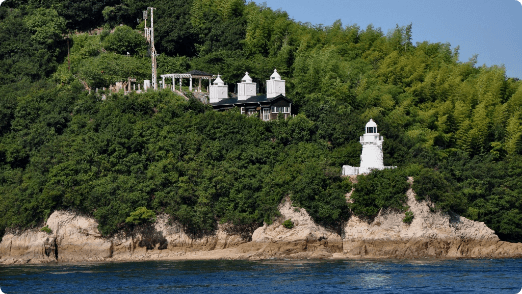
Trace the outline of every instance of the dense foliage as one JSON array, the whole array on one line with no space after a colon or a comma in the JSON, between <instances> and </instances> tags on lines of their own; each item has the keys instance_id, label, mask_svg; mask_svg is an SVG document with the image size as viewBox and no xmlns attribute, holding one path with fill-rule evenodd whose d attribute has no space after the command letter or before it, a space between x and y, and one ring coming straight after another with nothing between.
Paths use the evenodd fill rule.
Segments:
<instances>
[{"instance_id":1,"label":"dense foliage","mask_svg":"<svg viewBox=\"0 0 522 294\"><path fill-rule=\"evenodd\" d=\"M150 210L145 207L139 207L133 212L131 212L129 217L127 217L125 222L131 224L138 225L143 223L152 222L156 221L156 216L154 212L155 211Z\"/></svg>"},{"instance_id":2,"label":"dense foliage","mask_svg":"<svg viewBox=\"0 0 522 294\"><path fill-rule=\"evenodd\" d=\"M125 220L142 212L169 213L195 235L215 230L216 221L231 222L250 230L277 215L277 206L285 196L290 196L294 204L306 209L315 220L337 230L352 212L371 218L383 208L404 209L404 192L408 187L406 176L413 176L418 199L431 199L434 210L452 211L485 223L506 240L522 240L522 165L522 81L506 77L504 67L477 66L475 58L460 63L458 50L445 43L411 43L411 25L397 28L387 33L373 27L344 26L338 21L327 27L294 22L285 12L241 0L158 0L62 1L6 0L0 7L0 228L35 226L56 209L73 209L95 216L104 235L129 226ZM276 67L287 82L287 93L299 115L291 119L266 123L234 112L218 113L194 100L186 101L168 92L108 96L106 101L89 89L102 88L131 77L141 82L150 76L150 64L141 30L142 10L149 6L155 7L155 26L159 74L197 70L221 74L231 90L247 70L264 92L266 79ZM342 164L358 165L361 148L358 140L368 119L374 118L385 141L383 148L385 164L401 167L358 178L350 207L344 198L352 184L339 176Z\"/></svg>"},{"instance_id":3,"label":"dense foliage","mask_svg":"<svg viewBox=\"0 0 522 294\"><path fill-rule=\"evenodd\" d=\"M404 205L406 201L406 192L409 187L406 176L402 170L388 170L375 171L366 176L360 174L357 178L357 183L355 189L350 198L352 201L350 207L355 214L361 216L368 218L374 218L379 212L381 208L390 208L398 210L405 210Z\"/></svg>"},{"instance_id":4,"label":"dense foliage","mask_svg":"<svg viewBox=\"0 0 522 294\"><path fill-rule=\"evenodd\" d=\"M291 133L301 131L298 124L311 124L304 116L286 121L277 121L267 124L255 118L246 117L236 112L217 113L193 99L187 102L167 91L148 94L122 96L116 94L103 101L97 95L88 95L78 86L67 90L38 89L19 103L11 125L23 127L28 131L10 133L2 139L2 152L4 156L0 210L4 212L3 226L30 225L47 216L55 209L72 207L97 218L103 233L111 233L132 221L136 208L147 207L174 215L193 235L214 230L216 219L242 225L260 225L263 221L270 222L277 213L277 205L285 195L292 195L295 200L312 211L317 210L318 220L326 225L334 225L342 220L347 211L343 192L350 188L349 181L340 178L337 171L327 172L331 167L327 160L328 146L311 138L281 140L283 136L295 137ZM53 99L59 93L59 99Z\"/></svg>"}]
</instances>

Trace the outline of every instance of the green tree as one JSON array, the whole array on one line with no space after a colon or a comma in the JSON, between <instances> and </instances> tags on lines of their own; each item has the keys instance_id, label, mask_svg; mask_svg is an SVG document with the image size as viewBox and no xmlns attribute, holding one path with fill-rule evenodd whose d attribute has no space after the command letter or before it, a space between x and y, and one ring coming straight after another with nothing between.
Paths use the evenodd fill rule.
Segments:
<instances>
[{"instance_id":1,"label":"green tree","mask_svg":"<svg viewBox=\"0 0 522 294\"><path fill-rule=\"evenodd\" d=\"M522 149L522 129L520 123L520 115L518 111L517 113L508 120L507 124L506 133L507 133L506 137L505 148L508 154L512 154L519 153Z\"/></svg>"},{"instance_id":2,"label":"green tree","mask_svg":"<svg viewBox=\"0 0 522 294\"><path fill-rule=\"evenodd\" d=\"M125 222L129 224L139 225L145 222L154 222L156 219L156 215L154 211L150 210L145 207L138 207L135 211L130 213L130 216L126 218Z\"/></svg>"},{"instance_id":3,"label":"green tree","mask_svg":"<svg viewBox=\"0 0 522 294\"><path fill-rule=\"evenodd\" d=\"M407 179L401 170L384 170L380 171L373 171L368 175L358 175L355 189L351 196L352 203L349 205L355 215L371 218L376 217L380 210L389 208L401 210L405 210L406 196L406 192L409 186Z\"/></svg>"},{"instance_id":4,"label":"green tree","mask_svg":"<svg viewBox=\"0 0 522 294\"><path fill-rule=\"evenodd\" d=\"M135 54L139 52L143 52L146 48L146 41L144 37L140 34L127 26L120 26L115 29L114 33L111 34L104 39L103 45L107 50L115 52L119 54L125 54L128 52L132 54Z\"/></svg>"}]
</instances>

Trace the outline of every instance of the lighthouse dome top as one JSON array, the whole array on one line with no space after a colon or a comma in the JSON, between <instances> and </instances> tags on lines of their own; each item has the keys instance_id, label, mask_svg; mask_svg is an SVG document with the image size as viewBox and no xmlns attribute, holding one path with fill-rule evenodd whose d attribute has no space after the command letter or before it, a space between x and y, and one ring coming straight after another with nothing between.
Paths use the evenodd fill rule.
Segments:
<instances>
[{"instance_id":1,"label":"lighthouse dome top","mask_svg":"<svg viewBox=\"0 0 522 294\"><path fill-rule=\"evenodd\" d=\"M370 119L370 120L366 125L367 129L369 127L377 127L377 124L372 120L374 119Z\"/></svg>"},{"instance_id":2,"label":"lighthouse dome top","mask_svg":"<svg viewBox=\"0 0 522 294\"><path fill-rule=\"evenodd\" d=\"M365 131L366 129L366 134L371 134L378 133L377 130L377 124L372 120L374 119L370 119L370 121L366 124Z\"/></svg>"},{"instance_id":3,"label":"lighthouse dome top","mask_svg":"<svg viewBox=\"0 0 522 294\"><path fill-rule=\"evenodd\" d=\"M219 74L215 80L214 80L213 84L216 85L223 86L224 84L223 80L219 77L221 76Z\"/></svg>"},{"instance_id":4,"label":"lighthouse dome top","mask_svg":"<svg viewBox=\"0 0 522 294\"><path fill-rule=\"evenodd\" d=\"M278 73L276 69L274 69L274 73L270 76L270 80L281 80L281 76Z\"/></svg>"},{"instance_id":5,"label":"lighthouse dome top","mask_svg":"<svg viewBox=\"0 0 522 294\"><path fill-rule=\"evenodd\" d=\"M248 72L246 72L244 77L242 78L241 82L244 83L252 83L252 79L249 75Z\"/></svg>"}]
</instances>

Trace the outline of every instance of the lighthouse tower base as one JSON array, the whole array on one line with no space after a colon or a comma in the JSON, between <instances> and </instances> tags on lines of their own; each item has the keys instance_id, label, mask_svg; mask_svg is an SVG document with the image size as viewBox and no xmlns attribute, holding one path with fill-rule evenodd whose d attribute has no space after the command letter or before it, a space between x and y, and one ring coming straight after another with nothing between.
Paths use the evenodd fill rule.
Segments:
<instances>
[{"instance_id":1,"label":"lighthouse tower base","mask_svg":"<svg viewBox=\"0 0 522 294\"><path fill-rule=\"evenodd\" d=\"M376 168L366 169L364 172L360 167L356 167L347 165L343 165L342 170L342 176L353 176L361 174L369 174L371 171L376 170L390 169L394 169L398 166L384 166L381 168Z\"/></svg>"}]
</instances>

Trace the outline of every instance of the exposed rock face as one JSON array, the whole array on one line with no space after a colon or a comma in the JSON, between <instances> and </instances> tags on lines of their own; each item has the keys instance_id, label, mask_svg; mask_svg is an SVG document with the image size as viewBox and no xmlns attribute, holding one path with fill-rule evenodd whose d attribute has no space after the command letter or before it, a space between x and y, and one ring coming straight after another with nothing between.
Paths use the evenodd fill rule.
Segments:
<instances>
[{"instance_id":1,"label":"exposed rock face","mask_svg":"<svg viewBox=\"0 0 522 294\"><path fill-rule=\"evenodd\" d=\"M78 215L74 213L62 211L56 211L49 218L46 223L47 227L52 230L52 233L47 233L36 230L29 230L25 231L20 234L14 233L9 233L4 236L0 245L0 253L1 261L5 263L37 263L58 261L63 262L93 261L104 260L111 256L111 252L112 244L110 240L102 237L97 228L98 224L94 219Z\"/></svg>"},{"instance_id":2,"label":"exposed rock face","mask_svg":"<svg viewBox=\"0 0 522 294\"><path fill-rule=\"evenodd\" d=\"M431 212L426 201L416 201L414 193L411 188L407 191L409 211L413 212L414 218L411 224L404 223L405 212L382 212L370 223L364 221L355 216L350 218L344 229L343 248L343 257L385 258L416 258L420 257L447 258L507 257L522 257L522 244L514 244L506 242L501 242L494 232L481 222L472 221L463 217L440 212Z\"/></svg>"},{"instance_id":3,"label":"exposed rock face","mask_svg":"<svg viewBox=\"0 0 522 294\"><path fill-rule=\"evenodd\" d=\"M207 252L215 252L215 258L235 258L235 252L226 249L248 242L239 235L227 233L227 225L219 225L217 232L213 235L197 239L192 238L184 232L182 226L177 223L169 223L169 219L167 215L159 215L153 226L144 226L137 228L131 233L126 235L122 234L115 236L111 239L113 246L112 260L123 260L162 259L208 259L213 257Z\"/></svg>"},{"instance_id":4,"label":"exposed rock face","mask_svg":"<svg viewBox=\"0 0 522 294\"><path fill-rule=\"evenodd\" d=\"M252 242L254 247L260 248L256 253L250 254L251 258L265 258L275 256L290 258L303 258L307 257L316 258L324 258L331 257L333 253L337 253L342 252L342 239L339 235L324 228L314 223L312 219L306 211L301 208L293 207L289 198L286 198L284 202L278 207L281 214L280 218L270 225L264 224L264 226L255 230L252 236ZM294 223L293 229L288 229L283 226L282 222L288 219Z\"/></svg>"},{"instance_id":5,"label":"exposed rock face","mask_svg":"<svg viewBox=\"0 0 522 294\"><path fill-rule=\"evenodd\" d=\"M5 263L43 263L56 261L55 251L56 249L55 237L43 232L36 230L28 230L19 234L9 233L5 234L0 245L0 262Z\"/></svg>"},{"instance_id":6,"label":"exposed rock face","mask_svg":"<svg viewBox=\"0 0 522 294\"><path fill-rule=\"evenodd\" d=\"M55 211L49 218L46 223L48 227L52 230L53 237L56 241L56 245L55 254L57 261L62 262L97 261L111 257L112 253L112 242L102 237L97 228L98 224L94 219L79 215L75 213L62 211Z\"/></svg>"},{"instance_id":7,"label":"exposed rock face","mask_svg":"<svg viewBox=\"0 0 522 294\"><path fill-rule=\"evenodd\" d=\"M142 225L127 233L122 232L112 237L102 237L97 228L98 224L94 219L69 212L55 211L45 223L53 232L49 234L35 229L16 233L7 233L0 244L0 263L26 263L139 260L162 259L172 260L187 259L247 259L290 258L480 258L522 257L522 244L502 242L485 224L454 215L431 212L426 202L417 202L411 188L408 192L408 205L415 216L411 224L403 223L404 212L382 212L370 223L353 216L345 225L342 236L316 224L304 209L293 207L288 198L278 207L282 216L272 224L259 227L249 235L228 224L220 224L215 234L199 238L191 238L179 224L170 222L167 215L160 215L153 225ZM289 218L295 226L288 230L281 223Z\"/></svg>"}]
</instances>

